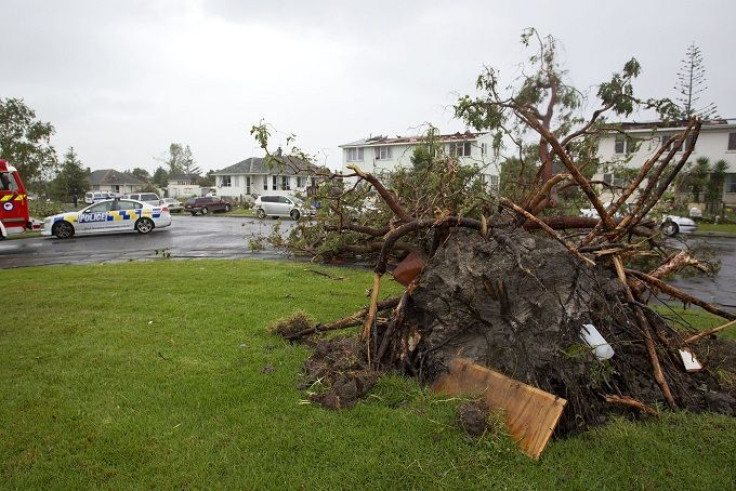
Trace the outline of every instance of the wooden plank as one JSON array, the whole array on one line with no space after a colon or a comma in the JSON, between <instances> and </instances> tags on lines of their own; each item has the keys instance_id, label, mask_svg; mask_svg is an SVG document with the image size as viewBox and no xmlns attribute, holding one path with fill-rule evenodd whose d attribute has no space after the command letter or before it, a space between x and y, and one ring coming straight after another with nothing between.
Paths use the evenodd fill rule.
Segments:
<instances>
[{"instance_id":1,"label":"wooden plank","mask_svg":"<svg viewBox=\"0 0 736 491\"><path fill-rule=\"evenodd\" d=\"M464 395L481 396L489 408L504 410L506 423L510 434L522 451L534 459L538 459L554 431L567 401L554 395L510 378L500 373L462 358L456 358L449 363L449 372L440 377L432 386L433 391L450 395Z\"/></svg>"}]
</instances>

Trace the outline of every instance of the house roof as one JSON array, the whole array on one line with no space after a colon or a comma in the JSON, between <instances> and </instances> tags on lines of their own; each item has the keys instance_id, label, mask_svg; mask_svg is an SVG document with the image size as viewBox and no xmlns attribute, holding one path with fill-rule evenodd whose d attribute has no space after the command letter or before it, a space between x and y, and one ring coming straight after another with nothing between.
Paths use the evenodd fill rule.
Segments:
<instances>
[{"instance_id":1,"label":"house roof","mask_svg":"<svg viewBox=\"0 0 736 491\"><path fill-rule=\"evenodd\" d=\"M338 147L377 146L408 144L418 144L427 140L426 136L397 136L394 138L380 135L378 136L373 136L353 142L341 145ZM468 131L462 133L458 132L453 134L447 134L434 136L436 140L443 143L455 142L474 141L487 133L480 132L475 133Z\"/></svg>"},{"instance_id":2,"label":"house roof","mask_svg":"<svg viewBox=\"0 0 736 491\"><path fill-rule=\"evenodd\" d=\"M187 174L186 173L182 174L177 174L169 176L168 179L169 181L174 180L195 180L201 177L199 176L201 175L191 173Z\"/></svg>"},{"instance_id":3,"label":"house roof","mask_svg":"<svg viewBox=\"0 0 736 491\"><path fill-rule=\"evenodd\" d=\"M289 156L282 158L284 165L280 165L275 162L269 166L265 158L252 157L213 173L213 175L256 174L268 175L273 174L292 175L305 174L309 171L313 171L317 168L312 164L301 159Z\"/></svg>"},{"instance_id":4,"label":"house roof","mask_svg":"<svg viewBox=\"0 0 736 491\"><path fill-rule=\"evenodd\" d=\"M97 170L90 173L89 181L92 186L109 185L138 185L142 186L148 184L132 174L125 172L120 172L113 169L106 169L104 170Z\"/></svg>"},{"instance_id":5,"label":"house roof","mask_svg":"<svg viewBox=\"0 0 736 491\"><path fill-rule=\"evenodd\" d=\"M686 120L673 120L671 121L659 121L639 122L633 121L620 123L621 130L626 131L642 131L660 129L685 129L690 122ZM703 121L701 130L708 130L729 129L736 128L736 124L731 123L726 119L711 120Z\"/></svg>"}]
</instances>

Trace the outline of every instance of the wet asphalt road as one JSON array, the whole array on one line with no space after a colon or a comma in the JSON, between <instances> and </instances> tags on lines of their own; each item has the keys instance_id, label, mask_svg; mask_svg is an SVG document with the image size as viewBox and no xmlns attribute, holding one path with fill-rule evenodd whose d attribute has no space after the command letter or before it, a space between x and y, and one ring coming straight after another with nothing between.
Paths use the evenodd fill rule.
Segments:
<instances>
[{"instance_id":1,"label":"wet asphalt road","mask_svg":"<svg viewBox=\"0 0 736 491\"><path fill-rule=\"evenodd\" d=\"M260 220L252 218L225 217L216 215L204 216L174 215L172 227L157 230L145 236L136 233L80 237L64 240L53 238L39 238L4 241L0 242L0 269L55 264L78 264L153 259L160 258L163 251L174 259L211 258L286 258L276 251L252 252L249 247L249 237L268 234L277 221L272 219ZM721 270L713 277L701 276L677 279L671 284L701 299L736 311L736 238L692 237L687 241L688 247L709 247L721 261ZM294 224L290 219L281 222L281 230L286 234Z\"/></svg>"},{"instance_id":2,"label":"wet asphalt road","mask_svg":"<svg viewBox=\"0 0 736 491\"><path fill-rule=\"evenodd\" d=\"M736 238L702 237L693 237L688 242L689 247L701 247L712 248L715 255L721 262L721 268L718 274L711 277L704 275L678 279L669 282L674 286L683 290L702 300L722 306L728 310L736 312Z\"/></svg>"},{"instance_id":3,"label":"wet asphalt road","mask_svg":"<svg viewBox=\"0 0 736 491\"><path fill-rule=\"evenodd\" d=\"M0 269L56 264L78 264L112 262L160 258L164 252L176 259L201 258L240 258L244 257L263 258L285 257L275 251L252 252L249 247L249 237L268 234L277 221L272 219L260 220L252 218L226 217L214 215L205 216L173 215L172 226L155 230L147 235L131 233L75 237L71 239L41 238L10 240L0 242ZM295 223L290 220L282 220L280 229L286 234Z\"/></svg>"}]
</instances>

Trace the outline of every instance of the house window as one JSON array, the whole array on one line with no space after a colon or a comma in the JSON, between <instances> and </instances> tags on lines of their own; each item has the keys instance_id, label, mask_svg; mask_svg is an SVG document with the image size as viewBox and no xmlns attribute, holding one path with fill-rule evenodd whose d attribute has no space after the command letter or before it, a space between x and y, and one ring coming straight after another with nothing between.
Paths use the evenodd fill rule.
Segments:
<instances>
[{"instance_id":1,"label":"house window","mask_svg":"<svg viewBox=\"0 0 736 491\"><path fill-rule=\"evenodd\" d=\"M221 176L222 182L221 180L221 185L224 187L231 187L231 176Z\"/></svg>"},{"instance_id":2,"label":"house window","mask_svg":"<svg viewBox=\"0 0 736 491\"><path fill-rule=\"evenodd\" d=\"M615 142L615 153L618 154L622 154L627 153L627 148L628 146L626 137L622 136L617 136Z\"/></svg>"},{"instance_id":3,"label":"house window","mask_svg":"<svg viewBox=\"0 0 736 491\"><path fill-rule=\"evenodd\" d=\"M731 174L730 177L729 185L728 190L729 193L736 193L736 174Z\"/></svg>"},{"instance_id":4,"label":"house window","mask_svg":"<svg viewBox=\"0 0 736 491\"><path fill-rule=\"evenodd\" d=\"M456 142L449 145L449 152L451 156L458 157L469 157L471 154L471 142Z\"/></svg>"},{"instance_id":5,"label":"house window","mask_svg":"<svg viewBox=\"0 0 736 491\"><path fill-rule=\"evenodd\" d=\"M246 176L246 194L251 194L251 176Z\"/></svg>"},{"instance_id":6,"label":"house window","mask_svg":"<svg viewBox=\"0 0 736 491\"><path fill-rule=\"evenodd\" d=\"M614 173L603 173L603 182L611 186L622 187L626 185L627 181L624 179L615 175Z\"/></svg>"},{"instance_id":7,"label":"house window","mask_svg":"<svg viewBox=\"0 0 736 491\"><path fill-rule=\"evenodd\" d=\"M266 191L268 190L268 178L267 176L263 176L263 190Z\"/></svg>"},{"instance_id":8,"label":"house window","mask_svg":"<svg viewBox=\"0 0 736 491\"><path fill-rule=\"evenodd\" d=\"M289 190L291 189L290 184L290 176L282 176L281 183L281 189L284 190Z\"/></svg>"},{"instance_id":9,"label":"house window","mask_svg":"<svg viewBox=\"0 0 736 491\"><path fill-rule=\"evenodd\" d=\"M277 176L275 175L273 176L272 177L272 188L274 191L278 189L277 178Z\"/></svg>"},{"instance_id":10,"label":"house window","mask_svg":"<svg viewBox=\"0 0 736 491\"><path fill-rule=\"evenodd\" d=\"M497 175L489 175L489 186L492 192L498 192L499 188L499 176Z\"/></svg>"},{"instance_id":11,"label":"house window","mask_svg":"<svg viewBox=\"0 0 736 491\"><path fill-rule=\"evenodd\" d=\"M377 161L378 160L387 160L392 158L392 156L391 147L387 146L381 146L375 148L375 153Z\"/></svg>"},{"instance_id":12,"label":"house window","mask_svg":"<svg viewBox=\"0 0 736 491\"><path fill-rule=\"evenodd\" d=\"M728 138L728 150L736 150L736 132L730 132Z\"/></svg>"},{"instance_id":13,"label":"house window","mask_svg":"<svg viewBox=\"0 0 736 491\"><path fill-rule=\"evenodd\" d=\"M486 157L487 153L487 145L486 143L482 143L481 146L481 156L482 158Z\"/></svg>"},{"instance_id":14,"label":"house window","mask_svg":"<svg viewBox=\"0 0 736 491\"><path fill-rule=\"evenodd\" d=\"M685 139L685 143L684 148L689 151L694 149L694 137L691 135L687 135L689 136Z\"/></svg>"},{"instance_id":15,"label":"house window","mask_svg":"<svg viewBox=\"0 0 736 491\"><path fill-rule=\"evenodd\" d=\"M662 135L660 138L661 145L667 150L671 149L671 145L676 144L677 140L680 137L676 134L674 135L671 134L667 135ZM693 138L690 134L685 140L683 144L678 147L677 152L685 150L686 149L690 150L693 145ZM667 141L674 136L674 138L672 142L667 146Z\"/></svg>"},{"instance_id":16,"label":"house window","mask_svg":"<svg viewBox=\"0 0 736 491\"><path fill-rule=\"evenodd\" d=\"M364 153L364 149L357 147L354 147L345 149L346 155L346 161L363 161Z\"/></svg>"},{"instance_id":17,"label":"house window","mask_svg":"<svg viewBox=\"0 0 736 491\"><path fill-rule=\"evenodd\" d=\"M300 176L297 176L297 188L300 189L304 187L306 180L306 179Z\"/></svg>"}]
</instances>

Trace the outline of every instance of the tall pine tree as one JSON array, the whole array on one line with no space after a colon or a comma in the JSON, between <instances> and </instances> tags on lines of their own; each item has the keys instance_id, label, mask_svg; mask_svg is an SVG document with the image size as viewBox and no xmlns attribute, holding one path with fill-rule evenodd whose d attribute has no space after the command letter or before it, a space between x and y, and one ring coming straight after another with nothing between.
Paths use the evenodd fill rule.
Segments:
<instances>
[{"instance_id":1,"label":"tall pine tree","mask_svg":"<svg viewBox=\"0 0 736 491\"><path fill-rule=\"evenodd\" d=\"M682 109L682 119L688 119L695 117L699 117L705 120L717 118L717 107L714 103L710 103L704 106L699 107L698 104L701 94L708 88L706 79L702 53L699 47L692 43L687 49L680 69L677 75L677 84L674 88L678 93L676 99Z\"/></svg>"}]
</instances>

